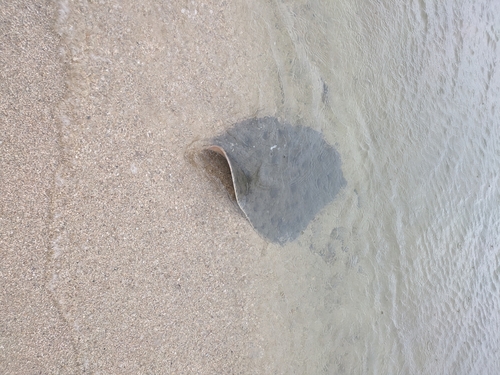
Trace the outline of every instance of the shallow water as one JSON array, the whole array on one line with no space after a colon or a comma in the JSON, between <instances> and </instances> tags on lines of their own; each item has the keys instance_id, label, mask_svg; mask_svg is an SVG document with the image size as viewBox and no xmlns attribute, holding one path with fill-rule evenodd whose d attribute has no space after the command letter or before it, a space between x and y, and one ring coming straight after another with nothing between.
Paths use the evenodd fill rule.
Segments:
<instances>
[{"instance_id":1,"label":"shallow water","mask_svg":"<svg viewBox=\"0 0 500 375\"><path fill-rule=\"evenodd\" d=\"M254 6L254 17L267 31L284 100L278 110L301 119L320 129L339 150L348 184L342 196L314 222L290 252L305 259L303 263L294 261L293 255L282 255L278 261L286 264L279 278L283 289L282 324L289 327L289 335L277 346L290 361L289 370L298 373L461 373L494 373L500 369L500 255L500 188L498 173L500 166L499 108L500 86L500 6L494 2L413 2L406 4L397 1L357 2L314 2L290 1ZM316 260L300 252L303 247L318 255ZM303 313L283 313L296 309Z\"/></svg>"},{"instance_id":2,"label":"shallow water","mask_svg":"<svg viewBox=\"0 0 500 375\"><path fill-rule=\"evenodd\" d=\"M191 369L207 369L208 363L192 330L195 325L210 322L209 336L202 347L214 357L233 350L241 355L250 347L246 367L264 369L253 373L306 374L387 374L460 374L493 373L500 368L500 189L499 70L500 4L486 1L441 2L357 1L262 1L178 4L148 1L141 3L60 1L56 29L62 38L61 57L67 66L67 94L60 108L62 162L55 179L53 256L48 263L49 286L65 319L73 328L81 368L96 371L127 363L138 366L131 353L153 368L172 371L186 368L172 360L173 352L196 353ZM346 186L295 241L282 246L264 243L258 236L237 237L244 227L229 200L218 199L217 208L205 202L216 193L181 157L192 141L213 137L242 119L271 115L313 127L340 153ZM170 264L186 243L195 244L187 259L202 259L213 267L209 278L196 265ZM167 265L193 289L179 293L180 284L159 280L149 267ZM257 256L219 250L248 241L248 249L263 249ZM155 349L145 354L134 346L137 338L147 336ZM219 300L208 298L193 307L190 301L208 294L207 290L218 292ZM215 218L208 214L216 209L223 225L212 225L208 234L204 231ZM94 310L85 305L91 299L106 307ZM153 330L148 319L162 310ZM115 344L114 357L100 353ZM125 305L132 317L114 312ZM109 276L114 280L113 289L105 288ZM235 340L243 332L250 343ZM126 336L134 345L120 346ZM231 285L233 272L242 277ZM144 296L159 287L162 293ZM137 276L129 275L128 263Z\"/></svg>"}]
</instances>

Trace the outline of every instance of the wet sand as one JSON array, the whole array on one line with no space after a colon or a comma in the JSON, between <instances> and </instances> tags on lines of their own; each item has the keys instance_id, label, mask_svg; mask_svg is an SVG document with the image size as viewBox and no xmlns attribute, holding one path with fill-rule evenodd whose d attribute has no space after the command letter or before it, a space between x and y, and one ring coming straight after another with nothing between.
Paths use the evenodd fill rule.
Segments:
<instances>
[{"instance_id":1,"label":"wet sand","mask_svg":"<svg viewBox=\"0 0 500 375\"><path fill-rule=\"evenodd\" d=\"M52 181L58 160L57 128L54 111L63 93L62 67L57 56L58 39L52 32L52 15L48 7L36 7L27 1L2 3L0 13L1 52L0 57L1 92L0 99L0 237L0 373L56 373L64 368L67 372L75 367L74 349L72 345L72 332L55 305L44 280L50 239Z\"/></svg>"},{"instance_id":2,"label":"wet sand","mask_svg":"<svg viewBox=\"0 0 500 375\"><path fill-rule=\"evenodd\" d=\"M258 45L249 43L250 30L238 29L229 15L244 11L222 1L191 8L160 8L154 2L137 5L60 2L55 10L48 1L36 6L29 1L4 2L0 9L2 41L0 59L1 90L0 103L0 253L0 373L254 373L264 352L256 309L262 276L258 263L267 246L241 214L224 189L187 161L185 153L192 141L218 133L233 122L261 111L273 114L264 93L240 89L253 82L265 82L268 77L258 72Z\"/></svg>"},{"instance_id":3,"label":"wet sand","mask_svg":"<svg viewBox=\"0 0 500 375\"><path fill-rule=\"evenodd\" d=\"M55 2L14 1L0 8L0 373L210 374L421 373L493 373L498 367L499 330L498 221L498 138L496 111L500 87L497 62L498 8L473 4L418 4L345 2L162 1L62 0ZM277 116L315 128L341 153L347 186L341 196L319 214L297 240L282 247L267 244L255 232L219 183L189 161L195 141L216 135L235 122L256 116Z\"/></svg>"}]
</instances>

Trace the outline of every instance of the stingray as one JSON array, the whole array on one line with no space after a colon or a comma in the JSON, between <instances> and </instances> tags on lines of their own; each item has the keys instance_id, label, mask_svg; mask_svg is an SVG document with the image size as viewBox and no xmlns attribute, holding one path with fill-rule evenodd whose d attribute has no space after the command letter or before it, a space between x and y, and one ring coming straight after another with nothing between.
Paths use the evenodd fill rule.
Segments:
<instances>
[{"instance_id":1,"label":"stingray","mask_svg":"<svg viewBox=\"0 0 500 375\"><path fill-rule=\"evenodd\" d=\"M269 240L282 245L297 238L322 208L334 199L337 194L346 184L341 168L341 161L339 153L325 141L321 133L309 127L288 124L273 117L251 118L237 123L224 133L211 139L207 148L224 156L229 165L237 203L256 231Z\"/></svg>"}]
</instances>

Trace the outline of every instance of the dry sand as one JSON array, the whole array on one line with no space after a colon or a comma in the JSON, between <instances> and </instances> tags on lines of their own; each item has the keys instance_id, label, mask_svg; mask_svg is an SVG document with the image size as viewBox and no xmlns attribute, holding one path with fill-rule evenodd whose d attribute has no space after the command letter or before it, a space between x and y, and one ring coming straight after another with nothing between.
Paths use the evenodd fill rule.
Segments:
<instances>
[{"instance_id":1,"label":"dry sand","mask_svg":"<svg viewBox=\"0 0 500 375\"><path fill-rule=\"evenodd\" d=\"M257 25L237 23L249 10L235 2L186 3L179 5L156 1L134 2L61 1L57 4L17 0L0 4L0 258L0 374L133 373L259 373L266 344L260 333L258 309L266 280L260 265L268 245L256 234L223 189L186 160L185 152L193 141L216 134L237 120L259 114L273 114L276 91L258 92L275 72L260 71L258 66L269 65L269 53L263 54L251 28Z\"/></svg>"}]
</instances>

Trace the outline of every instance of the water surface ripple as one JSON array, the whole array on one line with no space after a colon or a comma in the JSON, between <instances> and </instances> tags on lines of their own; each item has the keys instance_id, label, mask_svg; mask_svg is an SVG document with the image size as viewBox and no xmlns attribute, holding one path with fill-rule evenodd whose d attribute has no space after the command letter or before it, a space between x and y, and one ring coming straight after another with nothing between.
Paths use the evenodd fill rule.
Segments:
<instances>
[{"instance_id":1,"label":"water surface ripple","mask_svg":"<svg viewBox=\"0 0 500 375\"><path fill-rule=\"evenodd\" d=\"M318 341L291 340L295 344L281 343L289 351L313 368L329 373L361 373L464 374L495 373L500 367L500 230L500 185L499 181L500 159L499 103L500 93L500 4L489 1L440 2L352 1L330 3L291 1L255 8L256 20L266 27L278 74L282 100L277 111L307 120L333 141L341 154L348 183L343 199L304 235L299 245L321 255L328 266L316 276L331 287L315 288L309 300L310 320L299 321L289 316L291 331L303 330Z\"/></svg>"}]
</instances>

